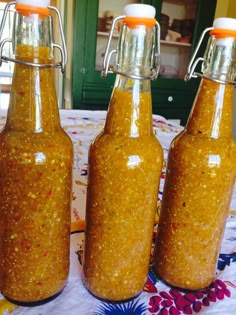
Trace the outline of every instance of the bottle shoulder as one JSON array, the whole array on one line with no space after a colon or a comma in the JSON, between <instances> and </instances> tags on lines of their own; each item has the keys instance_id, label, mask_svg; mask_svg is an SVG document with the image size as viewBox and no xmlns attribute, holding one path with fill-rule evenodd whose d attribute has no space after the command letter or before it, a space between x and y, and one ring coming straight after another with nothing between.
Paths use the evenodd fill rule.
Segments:
<instances>
[{"instance_id":1,"label":"bottle shoulder","mask_svg":"<svg viewBox=\"0 0 236 315\"><path fill-rule=\"evenodd\" d=\"M60 154L68 154L68 156L73 156L73 144L70 138L66 132L60 127L57 131L52 133L48 132L25 132L23 131L3 129L0 133L0 152L6 151L9 152L9 151L16 152L16 156L18 154L28 153L33 154L39 152L46 154L52 154L54 151L54 155L57 155L57 151Z\"/></svg>"},{"instance_id":2,"label":"bottle shoulder","mask_svg":"<svg viewBox=\"0 0 236 315\"><path fill-rule=\"evenodd\" d=\"M130 136L124 135L113 134L103 131L97 135L92 144L92 147L97 148L100 146L114 147L119 146L117 147L125 148L126 147L131 149L134 148L142 148L142 149L146 146L151 146L159 148L161 148L161 145L159 141L155 136L154 133L149 135L144 135L135 137L131 135Z\"/></svg>"},{"instance_id":3,"label":"bottle shoulder","mask_svg":"<svg viewBox=\"0 0 236 315\"><path fill-rule=\"evenodd\" d=\"M119 163L119 159L126 159L132 156L139 156L143 160L147 160L149 161L154 160L162 161L163 157L163 150L159 142L154 135L150 136L134 137L129 137L117 136L101 132L96 138L90 147L89 153L90 157L98 159L100 157L105 160L106 160L110 157L115 160Z\"/></svg>"},{"instance_id":4,"label":"bottle shoulder","mask_svg":"<svg viewBox=\"0 0 236 315\"><path fill-rule=\"evenodd\" d=\"M209 146L211 147L225 145L230 148L232 149L235 147L236 143L233 137L224 137L218 136L220 137L207 136L200 133L193 133L189 132L186 128L180 132L172 141L172 146L183 145L185 145L191 147L198 146L202 146L207 148ZM225 147L221 148L225 150Z\"/></svg>"},{"instance_id":5,"label":"bottle shoulder","mask_svg":"<svg viewBox=\"0 0 236 315\"><path fill-rule=\"evenodd\" d=\"M215 165L219 162L219 165L224 165L228 167L236 166L236 145L235 141L231 138L217 138L219 139L205 137L203 136L189 134L184 130L173 140L170 146L169 153L169 158L178 163L183 160L186 165L189 165L196 162L199 166L202 163L207 163L207 165L209 161L218 161Z\"/></svg>"}]
</instances>

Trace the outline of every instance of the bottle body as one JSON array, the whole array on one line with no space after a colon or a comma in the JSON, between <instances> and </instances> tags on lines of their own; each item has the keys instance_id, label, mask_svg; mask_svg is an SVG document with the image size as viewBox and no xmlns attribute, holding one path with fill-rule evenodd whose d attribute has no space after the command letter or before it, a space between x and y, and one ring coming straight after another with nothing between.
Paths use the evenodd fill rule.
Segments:
<instances>
[{"instance_id":1,"label":"bottle body","mask_svg":"<svg viewBox=\"0 0 236 315\"><path fill-rule=\"evenodd\" d=\"M83 271L84 282L89 291L100 298L113 301L119 301L129 299L140 293L143 287L147 274L149 263L151 244L158 192L160 174L162 166L162 148L153 133L152 126L151 103L151 96L149 92L141 93L139 101L134 107L133 100L135 92L125 90L115 87L110 103L104 131L96 138L89 151L89 170L86 221L85 249ZM136 85L140 85L140 81L136 80Z\"/></svg>"},{"instance_id":2,"label":"bottle body","mask_svg":"<svg viewBox=\"0 0 236 315\"><path fill-rule=\"evenodd\" d=\"M214 278L217 261L236 176L236 161L235 157L236 149L235 144L231 136L232 112L233 86L221 84L207 80L203 80L187 125L184 131L174 139L170 147L162 204L160 219L154 253L154 265L157 272L163 279L173 286L193 290L204 288L210 284Z\"/></svg>"},{"instance_id":3,"label":"bottle body","mask_svg":"<svg viewBox=\"0 0 236 315\"><path fill-rule=\"evenodd\" d=\"M116 67L112 67L113 71L117 73L115 84L109 105L105 125L103 132L96 137L89 150L89 163L86 217L85 246L83 268L83 281L88 290L94 295L102 299L115 302L128 300L138 295L142 290L147 276L151 251L154 220L156 211L159 183L162 166L163 154L161 146L154 134L152 123L152 108L150 78L156 77L156 70L159 66L153 62L158 60L158 50L155 50L156 42L155 26L156 24L154 7L142 4L129 4L124 9L125 14L118 43ZM105 63L109 65L109 59L105 59Z\"/></svg>"},{"instance_id":4,"label":"bottle body","mask_svg":"<svg viewBox=\"0 0 236 315\"><path fill-rule=\"evenodd\" d=\"M6 126L0 134L0 205L3 229L2 293L9 299L19 303L28 303L42 301L58 294L64 287L67 280L69 269L71 191L72 181L73 147L70 139L60 126L57 99L54 86L53 73L51 68L41 68L16 63L13 79ZM50 50L46 47L34 47L30 45L17 45L16 50L16 56L21 60L29 62L50 63Z\"/></svg>"}]
</instances>

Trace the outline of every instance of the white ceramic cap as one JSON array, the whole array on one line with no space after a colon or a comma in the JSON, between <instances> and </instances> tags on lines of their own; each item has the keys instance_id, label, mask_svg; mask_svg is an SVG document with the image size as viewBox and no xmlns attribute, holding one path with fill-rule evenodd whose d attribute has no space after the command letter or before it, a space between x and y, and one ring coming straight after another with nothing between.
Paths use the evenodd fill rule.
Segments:
<instances>
[{"instance_id":1,"label":"white ceramic cap","mask_svg":"<svg viewBox=\"0 0 236 315\"><path fill-rule=\"evenodd\" d=\"M217 29L225 29L236 30L236 19L232 18L225 18L221 17L223 18L218 18L214 20L213 25L214 28Z\"/></svg>"},{"instance_id":2,"label":"white ceramic cap","mask_svg":"<svg viewBox=\"0 0 236 315\"><path fill-rule=\"evenodd\" d=\"M45 8L49 6L50 4L50 0L16 0L16 4L22 4L32 6L41 7Z\"/></svg>"},{"instance_id":3,"label":"white ceramic cap","mask_svg":"<svg viewBox=\"0 0 236 315\"><path fill-rule=\"evenodd\" d=\"M156 9L153 6L144 4L129 4L124 7L124 15L126 16L137 17L150 18L154 18L156 13Z\"/></svg>"}]
</instances>

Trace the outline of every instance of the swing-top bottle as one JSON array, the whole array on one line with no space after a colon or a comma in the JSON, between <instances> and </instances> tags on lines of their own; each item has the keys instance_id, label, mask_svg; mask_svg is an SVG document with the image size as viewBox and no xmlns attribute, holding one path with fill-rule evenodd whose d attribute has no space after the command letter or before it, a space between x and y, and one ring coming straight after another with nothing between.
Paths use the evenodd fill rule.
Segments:
<instances>
[{"instance_id":1,"label":"swing-top bottle","mask_svg":"<svg viewBox=\"0 0 236 315\"><path fill-rule=\"evenodd\" d=\"M52 42L52 18L50 14L51 10L58 12L56 8L49 6L49 1L27 1L21 0L6 5L6 14L11 5L15 6L15 14L12 43L14 56L10 57L1 55L2 60L15 62L9 105L6 124L0 135L0 221L1 239L0 250L2 254L0 263L1 267L1 290L3 295L16 303L27 304L46 301L60 293L66 284L69 270L70 229L70 216L73 152L72 142L60 125L58 105L54 82L54 67L65 67L66 53L65 47L61 48L62 62L57 64L53 62L54 49L59 47Z\"/></svg>"},{"instance_id":2,"label":"swing-top bottle","mask_svg":"<svg viewBox=\"0 0 236 315\"><path fill-rule=\"evenodd\" d=\"M236 19L220 18L214 21L213 28L206 29L201 38L198 47L206 32L211 32L204 58L199 58L195 61L196 51L190 63L187 78L196 77L202 78L198 93L185 128L173 141L170 146L166 174L159 225L154 254L154 266L160 277L173 286L194 290L206 287L215 279L216 266L235 181L236 171L236 150L235 143L232 137L232 112L236 70ZM202 62L202 73L195 72L195 68L198 62Z\"/></svg>"},{"instance_id":3,"label":"swing-top bottle","mask_svg":"<svg viewBox=\"0 0 236 315\"><path fill-rule=\"evenodd\" d=\"M154 221L156 211L159 182L162 165L162 149L154 134L152 124L152 106L150 84L150 79L155 78L159 64L159 52L157 40L159 30L155 17L155 10L152 6L136 4L132 4L125 7L125 15L121 18L123 22L117 52L117 64L112 69L117 75L109 106L104 129L96 138L89 149L89 167L86 220L85 250L83 268L83 276L86 287L92 294L102 299L113 301L120 301L132 298L142 291L148 271Z\"/></svg>"}]
</instances>

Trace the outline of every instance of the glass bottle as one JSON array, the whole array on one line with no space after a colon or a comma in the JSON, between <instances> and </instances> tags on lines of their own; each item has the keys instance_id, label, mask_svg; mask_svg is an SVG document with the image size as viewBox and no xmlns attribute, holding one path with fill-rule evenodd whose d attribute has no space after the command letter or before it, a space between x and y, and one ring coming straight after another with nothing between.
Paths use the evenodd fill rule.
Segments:
<instances>
[{"instance_id":1,"label":"glass bottle","mask_svg":"<svg viewBox=\"0 0 236 315\"><path fill-rule=\"evenodd\" d=\"M215 276L216 266L236 176L236 150L235 143L232 138L232 114L233 94L235 82L236 40L236 20L220 18L215 20L205 55L203 59L202 74L194 73L190 68L190 76L203 78L185 129L173 140L170 147L159 224L154 253L154 266L159 276L172 286L193 290L207 287L213 280Z\"/></svg>"},{"instance_id":2,"label":"glass bottle","mask_svg":"<svg viewBox=\"0 0 236 315\"><path fill-rule=\"evenodd\" d=\"M6 124L0 135L0 199L2 250L2 279L1 290L3 295L16 303L25 304L44 302L60 293L66 284L69 270L71 191L72 181L73 149L72 142L60 125L58 106L54 83L52 29L52 20L48 6L40 7L40 0L37 7L29 5L29 1L25 4L21 1L15 5L16 12L13 35L13 45L15 64Z\"/></svg>"},{"instance_id":3,"label":"glass bottle","mask_svg":"<svg viewBox=\"0 0 236 315\"><path fill-rule=\"evenodd\" d=\"M113 68L117 75L107 114L104 130L96 138L89 149L89 169L86 216L85 249L83 267L83 279L86 287L91 293L99 298L112 301L118 301L130 299L141 292L147 275L149 263L153 229L157 200L160 175L162 167L162 149L154 134L152 124L152 105L150 87L150 76L153 65L156 20L154 19L155 9L151 6L131 4L125 7L125 15L118 47L118 54L117 69Z\"/></svg>"}]
</instances>

